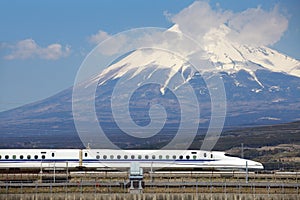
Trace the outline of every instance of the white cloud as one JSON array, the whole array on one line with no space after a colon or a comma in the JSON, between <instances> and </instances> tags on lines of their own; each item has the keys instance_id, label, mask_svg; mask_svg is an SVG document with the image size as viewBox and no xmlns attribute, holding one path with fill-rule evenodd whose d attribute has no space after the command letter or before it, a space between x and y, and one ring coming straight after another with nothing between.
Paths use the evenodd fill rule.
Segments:
<instances>
[{"instance_id":1,"label":"white cloud","mask_svg":"<svg viewBox=\"0 0 300 200\"><path fill-rule=\"evenodd\" d=\"M229 18L230 18L232 14L230 11L226 11L218 10L214 11L207 2L197 1L188 7L184 9L177 14L170 18L173 23L178 24L180 29L183 33L187 34L201 42L202 42L202 37L208 32L212 29L218 27L222 24L226 23Z\"/></svg>"},{"instance_id":2,"label":"white cloud","mask_svg":"<svg viewBox=\"0 0 300 200\"><path fill-rule=\"evenodd\" d=\"M232 41L243 44L260 45L271 45L279 41L281 37L287 29L288 25L288 19L280 13L278 8L276 5L271 11L266 11L259 7L255 8L251 8L241 12L235 13L230 11L222 10L219 8L214 10L206 1L197 1L192 4L174 16L166 15L173 23L178 24L180 29L183 33L187 34L196 39L200 42L204 42L204 36L217 29L226 25L229 29L224 37ZM220 7L220 5L216 6Z\"/></svg>"},{"instance_id":3,"label":"white cloud","mask_svg":"<svg viewBox=\"0 0 300 200\"><path fill-rule=\"evenodd\" d=\"M104 31L100 30L96 33L97 34L92 35L88 38L89 42L93 44L98 44L106 39L110 37L110 35Z\"/></svg>"},{"instance_id":4,"label":"white cloud","mask_svg":"<svg viewBox=\"0 0 300 200\"><path fill-rule=\"evenodd\" d=\"M242 43L247 43L259 45L270 45L274 44L279 41L281 37L287 29L288 25L288 19L280 13L277 6L270 11L263 11L260 7L256 8L251 8L244 11L240 13L235 14L232 19L229 20L228 25L231 29L235 30L235 32L231 32L229 36L232 40Z\"/></svg>"},{"instance_id":5,"label":"white cloud","mask_svg":"<svg viewBox=\"0 0 300 200\"><path fill-rule=\"evenodd\" d=\"M38 57L39 58L49 60L56 60L62 57L65 57L69 55L71 50L69 45L67 45L64 47L60 44L57 43L51 44L46 47L41 47L32 39L26 39L18 42L14 45L10 45L6 44L5 47L11 51L8 55L4 56L4 59L10 60L19 59L25 59Z\"/></svg>"}]
</instances>

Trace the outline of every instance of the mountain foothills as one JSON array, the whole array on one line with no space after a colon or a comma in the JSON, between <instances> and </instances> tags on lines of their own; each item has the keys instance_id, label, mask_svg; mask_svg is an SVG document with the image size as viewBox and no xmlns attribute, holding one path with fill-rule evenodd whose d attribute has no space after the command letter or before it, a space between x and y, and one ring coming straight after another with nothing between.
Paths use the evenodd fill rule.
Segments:
<instances>
[{"instance_id":1,"label":"mountain foothills","mask_svg":"<svg viewBox=\"0 0 300 200\"><path fill-rule=\"evenodd\" d=\"M130 91L124 86L124 93L131 94L130 101L117 104L116 108L125 109L124 103L129 103L130 116L137 125L146 126L152 121L149 113L151 105L158 104L165 108L166 114L166 122L160 134L162 138L166 135L174 135L183 120L187 120L180 117L181 109L186 109L188 114L194 112L194 107L200 106L199 121L195 122L199 125L199 134L204 134L211 121L211 107L212 97L210 96L213 86L208 86L207 82L217 74L223 80L226 96L226 112L224 130L233 130L238 128L285 123L300 120L300 62L297 60L264 46L256 47L249 45L232 43L222 36L228 31L224 26L206 36L203 48L217 68L211 69L198 69L166 52L138 50L132 52L111 65L98 76L95 97L95 108L99 124L114 143L118 143L125 148L130 148L129 143L135 140L131 137L127 137L115 121L112 109L112 98L115 87L122 87L118 82L124 80L136 81L138 88L134 91ZM82 147L74 123L72 109L72 94L73 88L71 87L49 98L0 113L0 132L1 142L0 147ZM198 105L194 105L189 95L176 96L176 90L189 84L198 101ZM146 79L158 74L165 79L159 84L150 84ZM96 79L92 78L81 84L82 89L90 87ZM149 144L157 142L157 138L152 137L146 142ZM177 76L181 77L180 81L169 87ZM188 127L184 127L188 133Z\"/></svg>"},{"instance_id":2,"label":"mountain foothills","mask_svg":"<svg viewBox=\"0 0 300 200\"><path fill-rule=\"evenodd\" d=\"M216 150L226 150L229 154L239 156L239 157L244 156L244 157L256 160L264 164L265 169L290 170L300 170L300 121L295 122L277 125L265 126L249 128L240 129L236 130L228 131L223 134L218 142L215 147ZM199 140L201 143L201 138Z\"/></svg>"}]
</instances>

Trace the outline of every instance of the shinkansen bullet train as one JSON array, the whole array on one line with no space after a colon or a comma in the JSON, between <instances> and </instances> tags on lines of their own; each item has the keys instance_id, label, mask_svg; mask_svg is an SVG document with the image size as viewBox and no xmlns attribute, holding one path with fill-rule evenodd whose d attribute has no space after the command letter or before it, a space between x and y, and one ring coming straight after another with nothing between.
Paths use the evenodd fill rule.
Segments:
<instances>
[{"instance_id":1,"label":"shinkansen bullet train","mask_svg":"<svg viewBox=\"0 0 300 200\"><path fill-rule=\"evenodd\" d=\"M217 169L255 169L253 170L263 169L263 165L261 163L250 160L230 156L224 153L226 152L194 150L123 150L101 149L0 149L0 169L39 169L56 168L73 170L78 169L99 169L103 168L120 169L130 168L132 163L139 163L140 168L150 169L163 168L184 170L185 169Z\"/></svg>"}]
</instances>

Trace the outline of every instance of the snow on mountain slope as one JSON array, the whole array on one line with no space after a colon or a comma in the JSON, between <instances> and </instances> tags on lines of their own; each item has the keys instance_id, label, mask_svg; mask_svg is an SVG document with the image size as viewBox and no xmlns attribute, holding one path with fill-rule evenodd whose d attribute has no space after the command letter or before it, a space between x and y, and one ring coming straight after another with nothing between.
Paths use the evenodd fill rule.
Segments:
<instances>
[{"instance_id":1,"label":"snow on mountain slope","mask_svg":"<svg viewBox=\"0 0 300 200\"><path fill-rule=\"evenodd\" d=\"M151 78L156 71L163 70L168 70L168 75L165 79L164 84L161 89L162 95L165 91L166 86L167 87L169 82L175 74L179 71L183 74L190 65L183 59L169 52L162 50L140 49L142 50L137 50L131 53L127 56L116 63L107 68L98 76L93 80L96 81L100 80L98 85L101 85L107 81L107 80L120 78L126 74L130 74L129 80L151 69L152 71L149 73L148 71L141 81ZM185 82L190 79L194 71L192 69L188 78Z\"/></svg>"},{"instance_id":2,"label":"snow on mountain slope","mask_svg":"<svg viewBox=\"0 0 300 200\"><path fill-rule=\"evenodd\" d=\"M203 47L205 51L209 54L212 61L220 66L220 70L230 72L235 72L243 69L246 71L254 71L258 69L267 69L274 72L278 72L285 73L295 76L300 77L300 63L299 61L270 48L264 46L256 47L249 45L245 45L235 43L226 38L227 33L231 31L227 26L223 25L216 29L212 30L205 35L203 39Z\"/></svg>"}]
</instances>

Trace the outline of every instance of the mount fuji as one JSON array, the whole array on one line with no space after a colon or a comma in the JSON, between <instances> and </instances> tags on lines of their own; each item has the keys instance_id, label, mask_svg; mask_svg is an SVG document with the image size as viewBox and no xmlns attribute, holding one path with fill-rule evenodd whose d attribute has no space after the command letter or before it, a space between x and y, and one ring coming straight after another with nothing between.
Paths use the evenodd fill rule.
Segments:
<instances>
[{"instance_id":1,"label":"mount fuji","mask_svg":"<svg viewBox=\"0 0 300 200\"><path fill-rule=\"evenodd\" d=\"M165 124L159 134L174 133L180 126L180 122L188 119L181 115L181 110L185 108L187 117L195 112L195 107L199 107L198 119L190 123L199 125L199 133L207 129L211 120L211 90L214 86L207 85L217 72L224 84L226 99L226 112L224 129L233 129L239 127L276 124L300 120L300 62L290 57L268 47L235 43L225 38L226 32L230 30L225 25L213 31L203 37L204 42L202 48L207 54L210 60L216 67L212 69L206 68L199 71L184 60L164 51L142 50L135 50L112 64L100 74L82 83L80 87L87 88L96 83L97 87L95 94L95 109L98 121L104 131L112 135L121 133L119 125L128 120L121 117L117 120L111 107L115 101L115 109L122 113L129 109L130 118L138 126L147 127L151 122L151 109L154 104L165 108L164 112L159 112L165 120ZM72 143L80 143L76 130L72 110L72 94L73 88L69 88L59 93L43 100L0 113L0 125L1 141L6 141L10 138L19 138L22 144L33 142L38 147L43 137L49 143L49 138L56 138L54 143L59 146L59 142L67 138ZM122 88L124 94L115 97L118 101L114 100L114 87ZM137 88L133 91L127 92L128 82L134 83ZM159 83L150 80L157 75L163 78ZM122 142L130 141L131 137L123 135ZM198 106L192 99L188 92L194 93ZM171 30L180 31L176 24ZM187 91L178 96L177 91ZM82 116L80 120L90 120ZM65 147L65 143L60 145ZM127 108L125 104L129 104Z\"/></svg>"}]
</instances>

